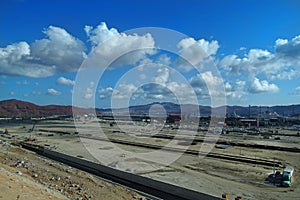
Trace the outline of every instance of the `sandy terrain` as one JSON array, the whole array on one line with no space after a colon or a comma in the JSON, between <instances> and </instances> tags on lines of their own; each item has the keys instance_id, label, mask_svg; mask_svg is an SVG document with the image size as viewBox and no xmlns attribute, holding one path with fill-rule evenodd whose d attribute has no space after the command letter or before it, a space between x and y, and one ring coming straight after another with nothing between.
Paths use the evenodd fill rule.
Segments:
<instances>
[{"instance_id":1,"label":"sandy terrain","mask_svg":"<svg viewBox=\"0 0 300 200\"><path fill-rule=\"evenodd\" d=\"M70 199L122 199L144 199L141 195L120 186L113 185L91 175L86 173L53 161L45 159L25 150L9 145L2 140L0 146L0 199L10 200L21 199Z\"/></svg>"},{"instance_id":2,"label":"sandy terrain","mask_svg":"<svg viewBox=\"0 0 300 200\"><path fill-rule=\"evenodd\" d=\"M300 153L295 153L283 151L275 151L242 147L231 147L227 149L212 148L212 152L233 155L239 155L254 158L259 158L271 160L275 159L287 164L294 166L296 171L292 186L289 188L278 187L268 184L265 180L268 175L274 171L273 166L265 166L206 157L202 158L197 156L192 155L171 153L165 154L159 154L159 159L157 160L153 157L148 158L148 153L155 152L155 150L121 144L117 144L107 141L99 141L94 139L80 138L75 134L67 135L54 134L50 136L48 132L38 130L40 129L55 130L65 131L71 133L77 132L72 122L60 122L44 123L38 124L34 132L28 133L29 126L22 128L22 124L10 126L11 134L16 136L11 139L24 139L25 137L34 136L38 137L38 144L45 145L49 148L65 153L84 158L116 168L171 183L216 196L220 197L224 192L228 193L232 200L237 195L244 197L242 199L264 199L268 200L281 199L300 199L300 175L298 171L300 168ZM98 129L94 127L95 123L82 122L79 135L104 136L108 138L162 145L170 144L169 140L153 138L139 137L143 127L129 126L123 131L116 127L112 127L108 124L100 124L105 135L99 134ZM266 139L259 135L257 136L235 133L228 135L222 135L219 139L246 143L272 145L292 147L300 147L300 137L282 136L280 140L274 140L274 138ZM168 166L164 167L165 160L177 156L178 158ZM176 130L171 130L165 129L159 134L176 134ZM198 143L187 147L194 150L199 150L202 144ZM187 148L175 141L174 145L178 147ZM204 137L203 133L199 132L197 137ZM280 130L283 133L290 131Z\"/></svg>"},{"instance_id":3,"label":"sandy terrain","mask_svg":"<svg viewBox=\"0 0 300 200\"><path fill-rule=\"evenodd\" d=\"M44 186L33 181L26 177L20 175L16 173L11 173L15 170L10 167L6 165L0 164L1 168L0 169L0 199L34 199L32 200L39 199L53 199L58 200L67 199L66 197Z\"/></svg>"}]
</instances>

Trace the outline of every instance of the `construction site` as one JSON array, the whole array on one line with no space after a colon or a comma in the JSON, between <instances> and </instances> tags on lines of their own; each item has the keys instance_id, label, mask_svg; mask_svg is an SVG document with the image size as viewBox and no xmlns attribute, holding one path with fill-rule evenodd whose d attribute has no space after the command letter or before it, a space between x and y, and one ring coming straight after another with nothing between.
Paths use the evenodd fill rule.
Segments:
<instances>
[{"instance_id":1,"label":"construction site","mask_svg":"<svg viewBox=\"0 0 300 200\"><path fill-rule=\"evenodd\" d=\"M299 176L300 162L299 158L300 150L299 145L300 141L299 130L293 126L271 126L256 128L257 121L252 127L249 121L242 120L238 123L247 123L247 126L228 126L220 132L214 132L217 138L208 138L209 127L202 125L186 125L178 124L175 120L168 124L157 121L152 122L142 119L129 122L122 120L113 120L101 117L95 117L79 116L74 123L73 119L27 121L21 120L13 121L1 120L1 148L6 150L1 153L1 163L13 169L17 174L26 174L33 182L41 184L47 188L44 195L51 195L55 198L88 199L200 199L263 199L299 199ZM34 158L35 153L47 160L38 167L25 167L27 162ZM57 170L64 167L63 171L57 172L61 175L53 175L52 169L46 169L50 175L44 172L35 172L44 165L50 165ZM76 188L71 179L76 176L81 189ZM96 175L99 179L88 173L85 178L78 178L83 171ZM209 151L205 151L204 145L210 146ZM26 151L17 156L16 151ZM117 196L100 196L105 194ZM73 170L82 170L77 173ZM229 125L229 119L225 119ZM287 171L287 167L293 168ZM108 179L112 183L106 183ZM56 166L65 163L60 167Z\"/></svg>"}]
</instances>

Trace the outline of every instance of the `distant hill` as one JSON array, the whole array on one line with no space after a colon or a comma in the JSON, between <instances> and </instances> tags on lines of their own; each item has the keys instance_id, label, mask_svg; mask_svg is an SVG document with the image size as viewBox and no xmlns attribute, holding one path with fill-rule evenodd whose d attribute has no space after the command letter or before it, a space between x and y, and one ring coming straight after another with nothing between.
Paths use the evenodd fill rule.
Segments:
<instances>
[{"instance_id":1,"label":"distant hill","mask_svg":"<svg viewBox=\"0 0 300 200\"><path fill-rule=\"evenodd\" d=\"M53 105L41 106L28 102L13 99L8 100L0 101L0 117L41 117L57 115L72 115L72 106ZM129 113L132 115L141 115L148 114L150 108L153 109L153 105L159 105L164 108L165 113L169 113L196 114L196 110L199 108L200 112L200 116L210 116L212 110L210 106L201 106L188 104L180 105L174 103L168 102L156 102L149 104L145 105L129 106ZM249 111L249 107L241 106L226 106L226 114L231 115L234 113L240 116L246 117L250 114L252 115L256 115L260 113L271 113L275 112L283 116L291 116L300 114L300 104L298 105L276 106L251 106ZM85 114L86 113L91 113L94 111L91 109L78 108L74 107L77 113ZM95 111L105 113L110 113L112 109L103 109L97 108ZM113 111L121 114L126 112L128 108L122 108L116 109ZM221 110L225 107L213 108L216 110ZM162 109L158 108L158 112Z\"/></svg>"},{"instance_id":2,"label":"distant hill","mask_svg":"<svg viewBox=\"0 0 300 200\"><path fill-rule=\"evenodd\" d=\"M257 115L261 113L272 113L276 112L278 114L282 116L291 116L300 114L300 104L298 105L275 106L250 106L250 110L248 106L225 106L226 114L230 116L234 114L241 116L246 117L250 115ZM195 114L197 109L199 108L200 116L210 116L213 109L209 106L201 106L188 104L180 105L169 102L158 103L156 102L151 104L134 106L129 107L129 112L136 115L148 113L150 108L154 105L158 104L164 107L165 111L168 113L179 113L183 112L183 114ZM220 107L212 108L216 111L220 111L224 110L224 106ZM120 113L126 109L117 109L116 111Z\"/></svg>"},{"instance_id":3,"label":"distant hill","mask_svg":"<svg viewBox=\"0 0 300 200\"><path fill-rule=\"evenodd\" d=\"M43 117L57 115L72 115L72 106L53 105L41 106L28 102L18 100L14 99L9 99L11 100L6 100L0 101L0 117L21 117L25 118L30 117ZM84 112L88 113L88 109L76 108L79 112Z\"/></svg>"}]
</instances>

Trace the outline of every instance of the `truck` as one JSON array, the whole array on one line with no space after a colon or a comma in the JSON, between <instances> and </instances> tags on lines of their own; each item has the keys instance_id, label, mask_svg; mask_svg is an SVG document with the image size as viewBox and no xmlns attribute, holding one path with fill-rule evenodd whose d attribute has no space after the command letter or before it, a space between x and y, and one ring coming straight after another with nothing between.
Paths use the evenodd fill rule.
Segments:
<instances>
[{"instance_id":1,"label":"truck","mask_svg":"<svg viewBox=\"0 0 300 200\"><path fill-rule=\"evenodd\" d=\"M286 166L283 171L282 178L282 186L289 187L291 186L292 178L294 174L294 168L291 166Z\"/></svg>"}]
</instances>

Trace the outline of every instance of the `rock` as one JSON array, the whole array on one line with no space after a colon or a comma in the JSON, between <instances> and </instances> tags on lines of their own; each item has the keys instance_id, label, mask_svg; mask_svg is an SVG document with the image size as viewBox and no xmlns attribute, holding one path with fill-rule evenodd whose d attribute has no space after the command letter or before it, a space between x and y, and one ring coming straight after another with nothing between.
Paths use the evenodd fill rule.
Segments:
<instances>
[{"instance_id":1,"label":"rock","mask_svg":"<svg viewBox=\"0 0 300 200\"><path fill-rule=\"evenodd\" d=\"M59 181L62 179L59 177L57 177L56 180Z\"/></svg>"},{"instance_id":2,"label":"rock","mask_svg":"<svg viewBox=\"0 0 300 200\"><path fill-rule=\"evenodd\" d=\"M30 162L29 164L28 162L24 164L24 168L28 169L30 166Z\"/></svg>"},{"instance_id":3,"label":"rock","mask_svg":"<svg viewBox=\"0 0 300 200\"><path fill-rule=\"evenodd\" d=\"M39 176L37 174L33 174L32 177L37 178Z\"/></svg>"},{"instance_id":4,"label":"rock","mask_svg":"<svg viewBox=\"0 0 300 200\"><path fill-rule=\"evenodd\" d=\"M18 168L18 167L22 167L24 163L23 159L22 161L17 162L15 166Z\"/></svg>"},{"instance_id":5,"label":"rock","mask_svg":"<svg viewBox=\"0 0 300 200\"><path fill-rule=\"evenodd\" d=\"M40 179L40 183L43 185L47 185L47 183L41 180Z\"/></svg>"},{"instance_id":6,"label":"rock","mask_svg":"<svg viewBox=\"0 0 300 200\"><path fill-rule=\"evenodd\" d=\"M17 174L21 176L23 173L20 171L18 171Z\"/></svg>"}]
</instances>

